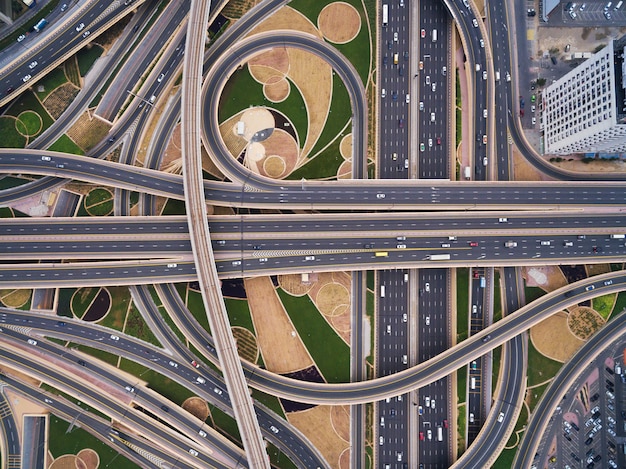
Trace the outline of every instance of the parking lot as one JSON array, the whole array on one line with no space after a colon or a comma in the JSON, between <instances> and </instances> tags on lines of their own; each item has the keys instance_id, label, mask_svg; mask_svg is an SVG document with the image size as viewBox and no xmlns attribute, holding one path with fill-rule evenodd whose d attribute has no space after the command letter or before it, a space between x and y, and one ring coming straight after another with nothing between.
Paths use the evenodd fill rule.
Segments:
<instances>
[{"instance_id":1,"label":"parking lot","mask_svg":"<svg viewBox=\"0 0 626 469\"><path fill-rule=\"evenodd\" d=\"M559 6L550 13L548 24L557 26L561 25L578 26L613 26L626 24L626 2L614 1L588 1L578 2L562 1Z\"/></svg>"}]
</instances>

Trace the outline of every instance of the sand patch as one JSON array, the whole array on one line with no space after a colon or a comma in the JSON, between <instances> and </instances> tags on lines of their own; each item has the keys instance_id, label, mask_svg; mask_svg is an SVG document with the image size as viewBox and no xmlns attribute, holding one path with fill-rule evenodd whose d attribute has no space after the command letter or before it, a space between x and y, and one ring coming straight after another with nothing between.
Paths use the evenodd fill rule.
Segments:
<instances>
[{"instance_id":1,"label":"sand patch","mask_svg":"<svg viewBox=\"0 0 626 469\"><path fill-rule=\"evenodd\" d=\"M202 399L198 397L190 397L184 401L181 407L202 421L204 421L208 418L209 414L209 408L207 402Z\"/></svg>"},{"instance_id":2,"label":"sand patch","mask_svg":"<svg viewBox=\"0 0 626 469\"><path fill-rule=\"evenodd\" d=\"M554 162L549 162L556 167L566 170L581 173L599 173L626 172L626 162L622 160L612 160L610 161L598 159L588 163L583 162L582 160L572 156L566 158L574 158L570 161Z\"/></svg>"},{"instance_id":3,"label":"sand patch","mask_svg":"<svg viewBox=\"0 0 626 469\"><path fill-rule=\"evenodd\" d=\"M257 335L258 345L267 369L276 373L289 373L310 367L314 364L284 308L269 277L257 277L259 278L244 279L245 288L247 292L250 310L255 330Z\"/></svg>"},{"instance_id":4,"label":"sand patch","mask_svg":"<svg viewBox=\"0 0 626 469\"><path fill-rule=\"evenodd\" d=\"M552 179L546 176L529 163L526 159L514 145L513 148L513 169L514 179L517 181L535 181L550 180Z\"/></svg>"},{"instance_id":5,"label":"sand patch","mask_svg":"<svg viewBox=\"0 0 626 469\"><path fill-rule=\"evenodd\" d=\"M344 451L349 448L349 443L341 436L337 432L335 425L343 427L344 425L339 425L338 418L345 418L339 415L331 422L331 413L332 407L328 406L318 406L307 410L288 414L288 420L307 436L313 445L319 450L331 467L338 467L339 459ZM344 424L349 426L349 420ZM339 430L342 434L344 430Z\"/></svg>"},{"instance_id":6,"label":"sand patch","mask_svg":"<svg viewBox=\"0 0 626 469\"><path fill-rule=\"evenodd\" d=\"M324 318L340 337L349 345L350 341L351 319L350 301L351 289L351 276L344 272L330 272L326 273L320 273L309 292L310 298L322 314Z\"/></svg>"},{"instance_id":7,"label":"sand patch","mask_svg":"<svg viewBox=\"0 0 626 469\"><path fill-rule=\"evenodd\" d=\"M277 103L284 101L289 95L291 89L290 84L286 79L283 78L273 83L266 83L263 88L264 95L272 102Z\"/></svg>"},{"instance_id":8,"label":"sand patch","mask_svg":"<svg viewBox=\"0 0 626 469\"><path fill-rule=\"evenodd\" d=\"M586 340L604 325L606 321L594 310L588 307L581 306L571 308L571 311L568 317L568 325L573 334L581 340Z\"/></svg>"},{"instance_id":9,"label":"sand patch","mask_svg":"<svg viewBox=\"0 0 626 469\"><path fill-rule=\"evenodd\" d=\"M257 145L262 145L265 158L261 158L257 164L260 174L270 177L277 178L283 177L290 173L295 168L298 157L298 147L297 143L290 134L281 129L275 129L269 137Z\"/></svg>"},{"instance_id":10,"label":"sand patch","mask_svg":"<svg viewBox=\"0 0 626 469\"><path fill-rule=\"evenodd\" d=\"M292 296L302 296L308 293L319 276L316 274L310 274L308 282L302 282L302 274L288 274L286 275L278 275L278 282L280 287Z\"/></svg>"},{"instance_id":11,"label":"sand patch","mask_svg":"<svg viewBox=\"0 0 626 469\"><path fill-rule=\"evenodd\" d=\"M361 25L361 19L359 13L352 5L342 2L336 2L330 4L323 8L318 17L318 28L328 41L341 44L346 43L354 39L360 31Z\"/></svg>"},{"instance_id":12,"label":"sand patch","mask_svg":"<svg viewBox=\"0 0 626 469\"><path fill-rule=\"evenodd\" d=\"M79 467L77 463L77 456L73 455L62 455L54 460L50 466L49 465L49 469L76 469Z\"/></svg>"},{"instance_id":13,"label":"sand patch","mask_svg":"<svg viewBox=\"0 0 626 469\"><path fill-rule=\"evenodd\" d=\"M313 35L318 38L322 39L322 35L312 22L301 13L291 7L285 6L274 13L251 30L247 37L267 31L286 30L296 30L305 32Z\"/></svg>"},{"instance_id":14,"label":"sand patch","mask_svg":"<svg viewBox=\"0 0 626 469\"><path fill-rule=\"evenodd\" d=\"M543 266L541 267L528 267L523 269L522 275L526 282L527 286L537 286L548 292L555 290L568 284L567 280L560 268L557 266Z\"/></svg>"},{"instance_id":15,"label":"sand patch","mask_svg":"<svg viewBox=\"0 0 626 469\"><path fill-rule=\"evenodd\" d=\"M568 325L568 314L564 312L560 312L547 318L538 324L532 327L530 331L530 337L535 348L544 355L552 359L563 363L573 356L576 351L584 344L584 340L582 340L573 334Z\"/></svg>"},{"instance_id":16,"label":"sand patch","mask_svg":"<svg viewBox=\"0 0 626 469\"><path fill-rule=\"evenodd\" d=\"M342 285L335 283L328 283L321 288L314 300L316 303L321 313L327 316L336 316L344 313L350 305L350 299L347 289Z\"/></svg>"},{"instance_id":17,"label":"sand patch","mask_svg":"<svg viewBox=\"0 0 626 469\"><path fill-rule=\"evenodd\" d=\"M97 469L99 465L100 461L99 456L97 452L89 448L81 450L77 455L77 459L83 464L84 469Z\"/></svg>"}]
</instances>

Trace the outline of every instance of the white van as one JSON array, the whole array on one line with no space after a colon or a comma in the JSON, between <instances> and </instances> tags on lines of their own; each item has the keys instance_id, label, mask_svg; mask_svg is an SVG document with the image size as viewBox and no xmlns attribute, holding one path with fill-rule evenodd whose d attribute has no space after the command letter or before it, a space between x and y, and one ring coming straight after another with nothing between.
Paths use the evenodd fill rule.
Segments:
<instances>
[{"instance_id":1,"label":"white van","mask_svg":"<svg viewBox=\"0 0 626 469\"><path fill-rule=\"evenodd\" d=\"M430 118L431 122L435 122L435 113L433 112L431 112L431 117L430 115L431 119Z\"/></svg>"},{"instance_id":2,"label":"white van","mask_svg":"<svg viewBox=\"0 0 626 469\"><path fill-rule=\"evenodd\" d=\"M433 29L432 34L432 42L436 42L437 40L437 29Z\"/></svg>"},{"instance_id":3,"label":"white van","mask_svg":"<svg viewBox=\"0 0 626 469\"><path fill-rule=\"evenodd\" d=\"M472 377L470 382L470 386L473 391L476 387L476 378L474 377Z\"/></svg>"}]
</instances>

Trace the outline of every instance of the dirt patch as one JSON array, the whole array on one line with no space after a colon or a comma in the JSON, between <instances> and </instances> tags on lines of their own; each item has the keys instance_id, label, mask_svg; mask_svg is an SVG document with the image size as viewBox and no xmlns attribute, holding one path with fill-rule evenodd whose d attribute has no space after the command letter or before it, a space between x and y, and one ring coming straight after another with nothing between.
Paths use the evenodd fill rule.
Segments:
<instances>
[{"instance_id":1,"label":"dirt patch","mask_svg":"<svg viewBox=\"0 0 626 469\"><path fill-rule=\"evenodd\" d=\"M279 286L288 293L293 296L302 296L308 293L319 276L316 274L310 274L308 283L302 282L302 274L289 274L287 275L279 275L278 280Z\"/></svg>"},{"instance_id":2,"label":"dirt patch","mask_svg":"<svg viewBox=\"0 0 626 469\"><path fill-rule=\"evenodd\" d=\"M535 348L544 355L552 359L563 363L573 356L576 351L584 344L584 341L574 335L568 326L568 314L564 312L559 312L536 325L531 328L530 333L530 337Z\"/></svg>"},{"instance_id":3,"label":"dirt patch","mask_svg":"<svg viewBox=\"0 0 626 469\"><path fill-rule=\"evenodd\" d=\"M278 47L254 56L247 62L252 76L261 83L271 82L269 77L274 76L278 76L282 78L288 73L290 64L286 48Z\"/></svg>"},{"instance_id":4,"label":"dirt patch","mask_svg":"<svg viewBox=\"0 0 626 469\"><path fill-rule=\"evenodd\" d=\"M338 283L328 283L321 288L314 300L316 303L320 312L326 316L334 316L342 314L349 308L350 302L350 298L347 289Z\"/></svg>"},{"instance_id":5,"label":"dirt patch","mask_svg":"<svg viewBox=\"0 0 626 469\"><path fill-rule=\"evenodd\" d=\"M572 160L557 162L549 162L556 167L575 172L592 173L626 172L626 162L622 160L610 160L610 161L598 159L588 163L583 162L581 159L571 156Z\"/></svg>"},{"instance_id":6,"label":"dirt patch","mask_svg":"<svg viewBox=\"0 0 626 469\"><path fill-rule=\"evenodd\" d=\"M0 290L0 301L6 306L12 308L19 308L25 305L29 300L31 296L31 290L27 289L16 289L12 290L8 289L6 290Z\"/></svg>"},{"instance_id":7,"label":"dirt patch","mask_svg":"<svg viewBox=\"0 0 626 469\"><path fill-rule=\"evenodd\" d=\"M297 143L290 134L281 129L275 129L269 137L259 145L264 146L266 157L257 166L262 169L261 174L276 178L282 177L291 172L295 168L298 157L298 148ZM271 161L277 159L281 161Z\"/></svg>"},{"instance_id":8,"label":"dirt patch","mask_svg":"<svg viewBox=\"0 0 626 469\"><path fill-rule=\"evenodd\" d=\"M341 44L346 43L354 39L360 31L361 25L361 19L359 13L353 6L343 2L335 2L324 7L320 13L318 19L318 28L328 41Z\"/></svg>"},{"instance_id":9,"label":"dirt patch","mask_svg":"<svg viewBox=\"0 0 626 469\"><path fill-rule=\"evenodd\" d=\"M338 414L336 418L331 422L331 406L318 406L307 410L288 414L288 418L289 422L296 426L312 443L320 452L328 462L330 466L334 468L338 467L340 457L345 450L349 448L349 444L343 437L339 435L335 429L335 424L339 427L349 426L349 417ZM344 418L348 421L344 424L339 424L339 418Z\"/></svg>"},{"instance_id":10,"label":"dirt patch","mask_svg":"<svg viewBox=\"0 0 626 469\"><path fill-rule=\"evenodd\" d=\"M99 456L97 452L89 448L81 450L77 455L77 458L82 462L85 469L97 469L99 465L100 461Z\"/></svg>"},{"instance_id":11,"label":"dirt patch","mask_svg":"<svg viewBox=\"0 0 626 469\"><path fill-rule=\"evenodd\" d=\"M564 286L568 284L567 280L560 268L557 266L545 266L541 267L524 267L522 276L526 281L527 286L536 286L542 288L544 291L549 292Z\"/></svg>"},{"instance_id":12,"label":"dirt patch","mask_svg":"<svg viewBox=\"0 0 626 469\"><path fill-rule=\"evenodd\" d=\"M77 456L73 455L64 455L55 459L49 467L48 469L77 469Z\"/></svg>"},{"instance_id":13,"label":"dirt patch","mask_svg":"<svg viewBox=\"0 0 626 469\"><path fill-rule=\"evenodd\" d=\"M106 123L99 119L93 118L89 112L84 112L67 132L67 135L82 149L86 152L92 148L95 144L103 139L108 133L112 125Z\"/></svg>"},{"instance_id":14,"label":"dirt patch","mask_svg":"<svg viewBox=\"0 0 626 469\"><path fill-rule=\"evenodd\" d=\"M256 339L250 330L240 327L231 327L236 344L238 353L241 358L255 364L258 358L258 347Z\"/></svg>"},{"instance_id":15,"label":"dirt patch","mask_svg":"<svg viewBox=\"0 0 626 469\"><path fill-rule=\"evenodd\" d=\"M200 398L195 396L185 400L181 407L202 421L204 421L208 418L209 414L209 408L207 402Z\"/></svg>"},{"instance_id":16,"label":"dirt patch","mask_svg":"<svg viewBox=\"0 0 626 469\"><path fill-rule=\"evenodd\" d=\"M259 277L244 280L245 288L248 296L249 306L257 337L258 345L267 369L276 373L287 373L310 367L313 362L283 306L269 277Z\"/></svg>"},{"instance_id":17,"label":"dirt patch","mask_svg":"<svg viewBox=\"0 0 626 469\"><path fill-rule=\"evenodd\" d=\"M71 83L64 83L58 87L47 96L43 103L44 106L54 120L58 119L78 94L80 92L80 88Z\"/></svg>"},{"instance_id":18,"label":"dirt patch","mask_svg":"<svg viewBox=\"0 0 626 469\"><path fill-rule=\"evenodd\" d=\"M549 180L552 179L546 176L529 163L515 146L513 146L513 169L514 179L517 181L536 181Z\"/></svg>"},{"instance_id":19,"label":"dirt patch","mask_svg":"<svg viewBox=\"0 0 626 469\"><path fill-rule=\"evenodd\" d=\"M247 36L248 37L267 31L286 30L296 30L308 33L322 39L322 35L312 22L298 11L290 7L285 6L274 13L254 28Z\"/></svg>"},{"instance_id":20,"label":"dirt patch","mask_svg":"<svg viewBox=\"0 0 626 469\"><path fill-rule=\"evenodd\" d=\"M581 306L579 307L573 307L568 317L568 325L573 334L582 340L586 340L604 325L606 321L594 310L588 307Z\"/></svg>"},{"instance_id":21,"label":"dirt patch","mask_svg":"<svg viewBox=\"0 0 626 469\"><path fill-rule=\"evenodd\" d=\"M277 103L284 101L289 95L290 91L290 84L287 80L283 78L273 83L266 83L263 88L264 95L272 102Z\"/></svg>"},{"instance_id":22,"label":"dirt patch","mask_svg":"<svg viewBox=\"0 0 626 469\"><path fill-rule=\"evenodd\" d=\"M350 439L350 406L331 406L330 409L330 414L331 424L334 430L340 438L349 443Z\"/></svg>"},{"instance_id":23,"label":"dirt patch","mask_svg":"<svg viewBox=\"0 0 626 469\"><path fill-rule=\"evenodd\" d=\"M182 170L181 127L178 123L173 131L164 153L162 156L160 170L170 173L176 174L180 174ZM203 170L204 166L204 160L203 163Z\"/></svg>"},{"instance_id":24,"label":"dirt patch","mask_svg":"<svg viewBox=\"0 0 626 469\"><path fill-rule=\"evenodd\" d=\"M340 143L340 153L343 158L347 160L352 160L352 142L353 144L352 133L345 135L342 139Z\"/></svg>"},{"instance_id":25,"label":"dirt patch","mask_svg":"<svg viewBox=\"0 0 626 469\"><path fill-rule=\"evenodd\" d=\"M587 273L589 277L606 273L609 273L611 270L610 265L606 264L589 264L591 265L586 265Z\"/></svg>"},{"instance_id":26,"label":"dirt patch","mask_svg":"<svg viewBox=\"0 0 626 469\"><path fill-rule=\"evenodd\" d=\"M348 344L350 343L351 317L350 305L351 279L350 275L344 272L330 272L319 274L309 293L311 299L327 321L339 336Z\"/></svg>"}]
</instances>

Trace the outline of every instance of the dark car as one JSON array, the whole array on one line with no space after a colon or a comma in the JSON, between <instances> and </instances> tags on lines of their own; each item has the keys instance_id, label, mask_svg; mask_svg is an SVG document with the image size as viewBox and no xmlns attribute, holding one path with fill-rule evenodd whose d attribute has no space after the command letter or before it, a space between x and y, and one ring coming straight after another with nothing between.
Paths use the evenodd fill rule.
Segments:
<instances>
[{"instance_id":1,"label":"dark car","mask_svg":"<svg viewBox=\"0 0 626 469\"><path fill-rule=\"evenodd\" d=\"M552 56L551 59L552 64L556 65L557 64L557 60L556 57Z\"/></svg>"},{"instance_id":2,"label":"dark car","mask_svg":"<svg viewBox=\"0 0 626 469\"><path fill-rule=\"evenodd\" d=\"M590 401L593 402L597 401L599 398L599 393L595 393L592 397L591 395Z\"/></svg>"},{"instance_id":3,"label":"dark car","mask_svg":"<svg viewBox=\"0 0 626 469\"><path fill-rule=\"evenodd\" d=\"M574 422L571 422L571 424L572 428L573 428L577 431L581 430L580 429Z\"/></svg>"},{"instance_id":4,"label":"dark car","mask_svg":"<svg viewBox=\"0 0 626 469\"><path fill-rule=\"evenodd\" d=\"M399 76L403 76L404 74L404 66L400 67L399 68Z\"/></svg>"},{"instance_id":5,"label":"dark car","mask_svg":"<svg viewBox=\"0 0 626 469\"><path fill-rule=\"evenodd\" d=\"M486 342L490 340L491 336L489 335L488 335L481 340L484 342Z\"/></svg>"},{"instance_id":6,"label":"dark car","mask_svg":"<svg viewBox=\"0 0 626 469\"><path fill-rule=\"evenodd\" d=\"M593 438L591 437L590 437L585 441L585 445L588 445L592 443L593 442Z\"/></svg>"},{"instance_id":7,"label":"dark car","mask_svg":"<svg viewBox=\"0 0 626 469\"><path fill-rule=\"evenodd\" d=\"M86 362L83 360L78 360L78 364L82 366L86 366Z\"/></svg>"},{"instance_id":8,"label":"dark car","mask_svg":"<svg viewBox=\"0 0 626 469\"><path fill-rule=\"evenodd\" d=\"M403 128L404 126L404 119L402 118L401 117L398 121L399 128Z\"/></svg>"},{"instance_id":9,"label":"dark car","mask_svg":"<svg viewBox=\"0 0 626 469\"><path fill-rule=\"evenodd\" d=\"M385 55L383 58L383 64L386 65L388 64L388 57Z\"/></svg>"},{"instance_id":10,"label":"dark car","mask_svg":"<svg viewBox=\"0 0 626 469\"><path fill-rule=\"evenodd\" d=\"M388 49L391 50L393 46L393 42L392 41L388 41Z\"/></svg>"},{"instance_id":11,"label":"dark car","mask_svg":"<svg viewBox=\"0 0 626 469\"><path fill-rule=\"evenodd\" d=\"M364 249L372 249L374 248L374 244L365 244L364 247Z\"/></svg>"},{"instance_id":12,"label":"dark car","mask_svg":"<svg viewBox=\"0 0 626 469\"><path fill-rule=\"evenodd\" d=\"M167 406L163 405L162 404L161 408L163 411L168 412L169 412L169 408Z\"/></svg>"}]
</instances>

